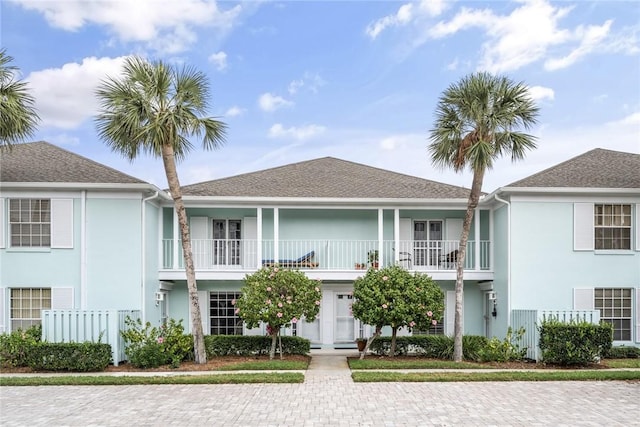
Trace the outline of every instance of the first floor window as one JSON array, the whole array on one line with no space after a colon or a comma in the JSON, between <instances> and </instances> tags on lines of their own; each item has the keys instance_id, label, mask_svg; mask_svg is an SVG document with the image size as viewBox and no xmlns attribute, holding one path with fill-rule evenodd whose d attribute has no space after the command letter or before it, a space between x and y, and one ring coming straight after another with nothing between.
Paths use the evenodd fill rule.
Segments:
<instances>
[{"instance_id":1,"label":"first floor window","mask_svg":"<svg viewBox=\"0 0 640 427\"><path fill-rule=\"evenodd\" d=\"M240 293L236 292L210 292L210 333L213 335L243 335L243 323L241 319L235 312L235 307L232 303L233 300L240 298Z\"/></svg>"},{"instance_id":2,"label":"first floor window","mask_svg":"<svg viewBox=\"0 0 640 427\"><path fill-rule=\"evenodd\" d=\"M11 330L26 329L30 327L41 323L41 309L51 309L51 288L13 288L10 294L10 312Z\"/></svg>"},{"instance_id":3,"label":"first floor window","mask_svg":"<svg viewBox=\"0 0 640 427\"><path fill-rule=\"evenodd\" d=\"M625 250L631 249L631 204L595 204L594 209L595 241L595 250L614 250L618 249Z\"/></svg>"},{"instance_id":4,"label":"first floor window","mask_svg":"<svg viewBox=\"0 0 640 427\"><path fill-rule=\"evenodd\" d=\"M9 203L9 218L11 247L51 247L51 204L49 199L11 199Z\"/></svg>"},{"instance_id":5,"label":"first floor window","mask_svg":"<svg viewBox=\"0 0 640 427\"><path fill-rule=\"evenodd\" d=\"M614 331L614 341L630 341L632 332L632 290L629 288L596 288L594 293L595 297L595 308L600 310L601 320L612 324Z\"/></svg>"},{"instance_id":6,"label":"first floor window","mask_svg":"<svg viewBox=\"0 0 640 427\"><path fill-rule=\"evenodd\" d=\"M432 325L426 330L420 330L414 329L413 331L413 335L444 335L444 323L441 319L436 325Z\"/></svg>"}]
</instances>

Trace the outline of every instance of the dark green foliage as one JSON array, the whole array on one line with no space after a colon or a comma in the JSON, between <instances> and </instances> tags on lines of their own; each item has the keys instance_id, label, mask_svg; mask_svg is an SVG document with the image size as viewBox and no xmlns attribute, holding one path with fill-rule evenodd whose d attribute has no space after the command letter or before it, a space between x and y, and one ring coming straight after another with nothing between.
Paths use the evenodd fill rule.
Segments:
<instances>
[{"instance_id":1,"label":"dark green foliage","mask_svg":"<svg viewBox=\"0 0 640 427\"><path fill-rule=\"evenodd\" d=\"M182 319L178 321L170 318L166 325L158 327L153 326L148 322L143 326L140 319L134 320L127 316L125 320L126 328L120 332L126 344L125 353L133 366L141 368L152 368L171 363L172 367L177 368L182 361L193 359L193 351L194 345L192 336L184 334L184 328L182 324Z\"/></svg>"},{"instance_id":2,"label":"dark green foliage","mask_svg":"<svg viewBox=\"0 0 640 427\"><path fill-rule=\"evenodd\" d=\"M520 348L519 342L520 342L525 332L525 328L521 328L514 334L512 328L509 326L506 337L502 340L494 337L486 342L486 345L477 352L477 359L473 360L484 362L501 362L518 361L523 360L527 352L527 348Z\"/></svg>"},{"instance_id":3,"label":"dark green foliage","mask_svg":"<svg viewBox=\"0 0 640 427\"><path fill-rule=\"evenodd\" d=\"M610 359L626 359L624 358L631 359L640 358L640 347L617 346L615 347L611 347L609 351L603 356Z\"/></svg>"},{"instance_id":4,"label":"dark green foliage","mask_svg":"<svg viewBox=\"0 0 640 427\"><path fill-rule=\"evenodd\" d=\"M27 356L30 352L31 347L40 342L42 334L42 329L41 325L35 325L26 330L19 329L10 333L0 334L0 367L22 367L27 366Z\"/></svg>"},{"instance_id":5,"label":"dark green foliage","mask_svg":"<svg viewBox=\"0 0 640 427\"><path fill-rule=\"evenodd\" d=\"M587 322L562 323L555 320L544 321L539 328L540 333L539 346L542 353L543 362L564 365L583 365L595 362L610 352L613 339L613 328L609 323L603 322L598 326Z\"/></svg>"},{"instance_id":6,"label":"dark green foliage","mask_svg":"<svg viewBox=\"0 0 640 427\"><path fill-rule=\"evenodd\" d=\"M397 337L396 348L396 355L405 355L411 352L418 354L425 357L439 359L453 359L453 338L445 335L417 335L415 336L409 336ZM463 337L464 358L468 360L479 360L479 352L484 348L488 341L484 336L473 336L469 335ZM391 337L385 336L376 339L371 345L370 350L376 354L381 355L389 353L391 346Z\"/></svg>"},{"instance_id":7,"label":"dark green foliage","mask_svg":"<svg viewBox=\"0 0 640 427\"><path fill-rule=\"evenodd\" d=\"M89 342L79 343L55 343L41 342L32 346L27 357L27 363L30 368L36 371L66 371L81 372L104 371L111 361L111 345L102 343L93 343Z\"/></svg>"},{"instance_id":8,"label":"dark green foliage","mask_svg":"<svg viewBox=\"0 0 640 427\"><path fill-rule=\"evenodd\" d=\"M209 335L205 337L205 344L207 357L234 355L248 356L251 355L264 355L269 354L271 346L271 336L243 336L221 335ZM284 354L292 354L305 355L309 353L310 349L310 340L300 337L282 336L282 350Z\"/></svg>"}]
</instances>

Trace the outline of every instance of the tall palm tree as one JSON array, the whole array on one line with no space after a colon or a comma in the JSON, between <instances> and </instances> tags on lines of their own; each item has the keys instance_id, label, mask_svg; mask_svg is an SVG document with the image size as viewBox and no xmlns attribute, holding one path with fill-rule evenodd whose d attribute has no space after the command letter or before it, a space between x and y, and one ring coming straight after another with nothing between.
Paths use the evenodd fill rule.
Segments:
<instances>
[{"instance_id":1,"label":"tall palm tree","mask_svg":"<svg viewBox=\"0 0 640 427\"><path fill-rule=\"evenodd\" d=\"M34 107L35 100L28 90L27 83L17 79L19 69L11 64L13 58L6 54L6 49L0 49L0 149L5 148L11 148L12 144L20 142L32 136L35 131L39 118Z\"/></svg>"},{"instance_id":2,"label":"tall palm tree","mask_svg":"<svg viewBox=\"0 0 640 427\"><path fill-rule=\"evenodd\" d=\"M191 329L194 339L195 363L206 363L206 356L190 237L185 207L183 201L176 165L193 147L188 137L203 137L202 144L205 149L218 148L224 141L226 125L212 117L206 117L209 88L205 74L188 67L178 69L162 62L151 62L138 57L130 57L125 60L122 78L107 78L98 88L96 93L102 106L95 120L99 136L112 150L120 153L131 161L142 152L162 159L170 191L178 218L181 236L191 313Z\"/></svg>"},{"instance_id":3,"label":"tall palm tree","mask_svg":"<svg viewBox=\"0 0 640 427\"><path fill-rule=\"evenodd\" d=\"M528 129L536 123L539 110L532 99L526 85L522 83L516 83L504 76L495 76L488 73L474 73L449 86L441 95L437 104L435 126L430 132L430 143L428 149L433 163L442 168L451 167L458 173L468 167L474 174L458 250L455 297L454 346L454 360L458 362L462 360L463 271L466 254L466 248L472 219L479 200L485 172L491 169L495 160L504 155L510 155L513 161L523 159L526 151L536 148L535 137L517 130L521 128Z\"/></svg>"}]
</instances>

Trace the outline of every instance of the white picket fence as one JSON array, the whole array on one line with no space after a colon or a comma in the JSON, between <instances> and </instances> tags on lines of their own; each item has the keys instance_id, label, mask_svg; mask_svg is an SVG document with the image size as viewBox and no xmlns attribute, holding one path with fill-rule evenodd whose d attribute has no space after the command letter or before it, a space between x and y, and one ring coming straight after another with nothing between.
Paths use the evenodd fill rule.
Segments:
<instances>
[{"instance_id":1,"label":"white picket fence","mask_svg":"<svg viewBox=\"0 0 640 427\"><path fill-rule=\"evenodd\" d=\"M541 360L541 352L539 348L539 332L538 328L545 320L556 320L563 323L578 322L588 322L594 324L599 324L600 320L600 314L599 310L512 310L511 315L511 325L514 333L523 327L525 332L519 344L521 348L527 347L527 352L526 357L537 361Z\"/></svg>"},{"instance_id":2,"label":"white picket fence","mask_svg":"<svg viewBox=\"0 0 640 427\"><path fill-rule=\"evenodd\" d=\"M50 342L98 342L111 344L113 364L118 367L119 362L126 360L124 341L119 332L125 328L125 320L128 315L134 320L140 319L141 314L139 310L69 310L55 309L55 310L42 310L42 340Z\"/></svg>"}]
</instances>

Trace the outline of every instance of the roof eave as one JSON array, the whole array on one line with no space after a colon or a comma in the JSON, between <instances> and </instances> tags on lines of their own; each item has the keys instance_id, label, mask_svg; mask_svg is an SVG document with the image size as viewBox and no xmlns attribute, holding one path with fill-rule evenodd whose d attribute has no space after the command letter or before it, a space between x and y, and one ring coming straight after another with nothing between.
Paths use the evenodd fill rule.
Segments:
<instances>
[{"instance_id":1,"label":"roof eave","mask_svg":"<svg viewBox=\"0 0 640 427\"><path fill-rule=\"evenodd\" d=\"M352 205L375 206L413 206L421 204L427 204L431 206L438 205L467 205L467 198L336 198L304 197L251 197L229 196L183 196L183 199L186 203L191 202L202 202L231 203L241 205L254 205L258 204L283 205L301 204L308 205Z\"/></svg>"},{"instance_id":2,"label":"roof eave","mask_svg":"<svg viewBox=\"0 0 640 427\"><path fill-rule=\"evenodd\" d=\"M5 189L49 189L78 190L86 189L97 190L124 191L149 191L158 192L164 198L171 200L170 196L164 191L152 184L146 183L92 183L70 182L0 182L0 188Z\"/></svg>"}]
</instances>

